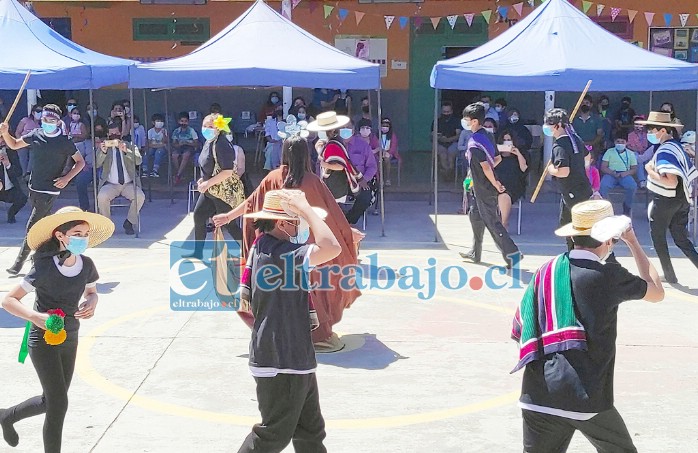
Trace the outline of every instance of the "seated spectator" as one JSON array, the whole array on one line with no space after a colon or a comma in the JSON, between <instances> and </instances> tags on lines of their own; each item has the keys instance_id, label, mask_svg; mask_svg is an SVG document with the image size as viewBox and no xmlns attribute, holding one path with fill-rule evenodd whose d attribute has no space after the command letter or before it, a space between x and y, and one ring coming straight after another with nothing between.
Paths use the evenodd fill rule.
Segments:
<instances>
[{"instance_id":1,"label":"seated spectator","mask_svg":"<svg viewBox=\"0 0 698 453\"><path fill-rule=\"evenodd\" d=\"M346 213L347 221L351 224L356 224L360 219L368 208L374 203L377 186L377 176L378 168L371 142L372 137L370 124L368 120L363 120L357 125L358 131L347 141L347 150L351 163L357 171L363 174L366 184L355 196L354 206Z\"/></svg>"},{"instance_id":2,"label":"seated spectator","mask_svg":"<svg viewBox=\"0 0 698 453\"><path fill-rule=\"evenodd\" d=\"M525 195L527 186L528 168L530 158L528 150L519 150L514 144L512 135L505 131L498 142L502 146L498 146L501 160L495 160L495 175L505 188L506 191L498 195L498 205L501 216L501 222L508 231L508 221L510 216L512 205L516 203ZM485 123L492 120L486 119Z\"/></svg>"},{"instance_id":3,"label":"seated spectator","mask_svg":"<svg viewBox=\"0 0 698 453\"><path fill-rule=\"evenodd\" d=\"M453 107L451 103L447 101L442 103L441 114L437 122L437 146L439 169L439 174L443 180L450 180L454 178L455 161L458 150L458 142L462 128L460 120L453 115ZM434 127L432 123L432 132Z\"/></svg>"},{"instance_id":4,"label":"seated spectator","mask_svg":"<svg viewBox=\"0 0 698 453\"><path fill-rule=\"evenodd\" d=\"M627 134L633 130L634 126L633 119L635 116L635 112L631 105L631 98L626 96L622 98L621 106L618 112L615 117L615 121L614 128L617 131L623 131Z\"/></svg>"},{"instance_id":5,"label":"seated spectator","mask_svg":"<svg viewBox=\"0 0 698 453\"><path fill-rule=\"evenodd\" d=\"M483 128L493 136L494 142L496 142L497 132L497 121L492 118L486 118L483 123Z\"/></svg>"},{"instance_id":6,"label":"seated spectator","mask_svg":"<svg viewBox=\"0 0 698 453\"><path fill-rule=\"evenodd\" d=\"M593 191L592 199L602 199L600 192L600 173L594 161L593 163L591 154L587 154L585 158L585 167L586 173Z\"/></svg>"},{"instance_id":7,"label":"seated spectator","mask_svg":"<svg viewBox=\"0 0 698 453\"><path fill-rule=\"evenodd\" d=\"M279 131L278 124L283 121L283 112L277 111L274 117L267 119L264 124L266 144L265 151L265 161L264 170L267 172L279 168L281 164L281 158L283 139L278 134Z\"/></svg>"},{"instance_id":8,"label":"seated spectator","mask_svg":"<svg viewBox=\"0 0 698 453\"><path fill-rule=\"evenodd\" d=\"M586 95L583 100L579 114L572 122L572 126L587 147L591 146L592 154L595 159L603 152L604 133L602 124L597 116L592 115L592 99L591 95Z\"/></svg>"},{"instance_id":9,"label":"seated spectator","mask_svg":"<svg viewBox=\"0 0 698 453\"><path fill-rule=\"evenodd\" d=\"M124 101L114 101L112 105L110 113L110 122L113 122L117 124L122 132L123 136L121 138L125 139L125 136L128 135L131 127L129 121L128 116L126 115L124 107L122 103Z\"/></svg>"},{"instance_id":10,"label":"seated spectator","mask_svg":"<svg viewBox=\"0 0 698 453\"><path fill-rule=\"evenodd\" d=\"M180 112L178 121L179 127L174 130L171 135L172 150L171 155L173 168L176 173L174 181L175 185L181 183L185 171L187 171L191 156L197 152L199 145L198 136L195 130L189 126L189 116L187 112Z\"/></svg>"},{"instance_id":11,"label":"seated spectator","mask_svg":"<svg viewBox=\"0 0 698 453\"><path fill-rule=\"evenodd\" d=\"M300 121L305 121L309 123L315 120L314 119L311 115L309 115L307 111L307 107L303 106L299 106L296 110L296 114L294 115L300 123Z\"/></svg>"},{"instance_id":12,"label":"seated spectator","mask_svg":"<svg viewBox=\"0 0 698 453\"><path fill-rule=\"evenodd\" d=\"M34 130L41 127L42 105L37 104L32 107L31 112L25 117L20 120L15 132L15 137L22 137L28 134ZM28 175L31 169L29 155L30 147L25 147L18 150L17 151L18 156L23 175Z\"/></svg>"},{"instance_id":13,"label":"seated spectator","mask_svg":"<svg viewBox=\"0 0 698 453\"><path fill-rule=\"evenodd\" d=\"M613 145L613 127L614 125L613 120L616 116L615 112L611 112L610 107L610 101L607 95L601 95L598 100L597 105L597 110L596 114L601 124L604 135L604 141L602 145L604 149Z\"/></svg>"},{"instance_id":14,"label":"seated spectator","mask_svg":"<svg viewBox=\"0 0 698 453\"><path fill-rule=\"evenodd\" d=\"M500 120L499 113L496 111L494 106L492 104L490 95L482 95L479 100L479 101L483 103L485 107L485 118L489 118L494 120L497 124Z\"/></svg>"},{"instance_id":15,"label":"seated spectator","mask_svg":"<svg viewBox=\"0 0 698 453\"><path fill-rule=\"evenodd\" d=\"M644 167L645 163L649 161L653 154L654 145L650 144L647 139L647 133L645 127L641 125L634 124L634 129L628 136L627 148L634 152L636 156L638 164L636 178L641 188L646 186L646 173ZM645 119L645 115L636 115L633 119L633 123Z\"/></svg>"},{"instance_id":16,"label":"seated spectator","mask_svg":"<svg viewBox=\"0 0 698 453\"><path fill-rule=\"evenodd\" d=\"M22 170L17 152L13 150L7 150L4 140L0 137L0 200L11 205L7 212L7 223L12 224L16 223L16 215L26 204L28 199L21 187Z\"/></svg>"},{"instance_id":17,"label":"seated spectator","mask_svg":"<svg viewBox=\"0 0 698 453\"><path fill-rule=\"evenodd\" d=\"M498 98L495 102L494 110L498 114L498 118L497 125L500 130L504 128L507 124L508 119L507 102L504 98Z\"/></svg>"},{"instance_id":18,"label":"seated spectator","mask_svg":"<svg viewBox=\"0 0 698 453\"><path fill-rule=\"evenodd\" d=\"M278 92L272 91L269 95L267 100L260 110L259 121L265 121L266 118L272 117L276 117L279 110L283 113L283 106L282 99Z\"/></svg>"},{"instance_id":19,"label":"seated spectator","mask_svg":"<svg viewBox=\"0 0 698 453\"><path fill-rule=\"evenodd\" d=\"M153 127L148 130L147 137L147 150L142 165L142 176L149 177L160 178L159 171L163 159L166 155L169 142L167 131L165 128L164 118L162 114L155 114L151 117ZM152 168L152 172L148 171ZM151 167L151 160L153 163Z\"/></svg>"},{"instance_id":20,"label":"seated spectator","mask_svg":"<svg viewBox=\"0 0 698 453\"><path fill-rule=\"evenodd\" d=\"M304 98L300 96L298 96L293 99L293 102L290 108L288 113L297 117L298 110L300 107L304 107L307 113L308 107Z\"/></svg>"},{"instance_id":21,"label":"seated spectator","mask_svg":"<svg viewBox=\"0 0 698 453\"><path fill-rule=\"evenodd\" d=\"M695 158L696 154L695 146L696 140L696 131L687 131L682 135L681 139L681 143L685 152L692 158Z\"/></svg>"},{"instance_id":22,"label":"seated spectator","mask_svg":"<svg viewBox=\"0 0 698 453\"><path fill-rule=\"evenodd\" d=\"M334 111L339 115L344 115L352 118L352 97L351 92L346 89L342 89L338 90L339 94L335 102Z\"/></svg>"},{"instance_id":23,"label":"seated spectator","mask_svg":"<svg viewBox=\"0 0 698 453\"><path fill-rule=\"evenodd\" d=\"M221 114L221 107L219 103L212 103L209 109L209 113L212 114Z\"/></svg>"},{"instance_id":24,"label":"seated spectator","mask_svg":"<svg viewBox=\"0 0 698 453\"><path fill-rule=\"evenodd\" d=\"M142 163L141 154L136 146L121 140L121 131L116 123L111 123L108 127L108 140L118 140L118 146L108 146L106 141L101 143L100 148L101 152L97 152L96 167L102 169L100 180L98 186L98 205L100 214L110 218L111 201L120 195L131 202L127 217L123 224L126 234L131 235L135 234L134 225L138 225L138 214L144 204L145 196L141 188L140 180L135 173L135 167ZM134 190L134 178L137 189Z\"/></svg>"},{"instance_id":25,"label":"seated spectator","mask_svg":"<svg viewBox=\"0 0 698 453\"><path fill-rule=\"evenodd\" d=\"M143 150L147 149L147 138L145 128L141 123L138 115L133 115L134 138L133 142L139 149Z\"/></svg>"},{"instance_id":26,"label":"seated spectator","mask_svg":"<svg viewBox=\"0 0 698 453\"><path fill-rule=\"evenodd\" d=\"M399 166L402 164L402 159L399 153L398 138L393 129L391 119L385 116L382 120L379 138L382 155L384 168L385 186L387 187L391 186L391 162L397 162Z\"/></svg>"},{"instance_id":27,"label":"seated spectator","mask_svg":"<svg viewBox=\"0 0 698 453\"><path fill-rule=\"evenodd\" d=\"M616 187L622 187L625 192L625 197L623 205L623 214L629 216L631 212L634 195L638 186L633 176L636 174L637 166L637 159L634 153L627 149L627 136L623 130L616 131L615 140L615 147L607 150L603 157L601 169L602 174L600 192L602 197L607 199L609 191Z\"/></svg>"}]
</instances>

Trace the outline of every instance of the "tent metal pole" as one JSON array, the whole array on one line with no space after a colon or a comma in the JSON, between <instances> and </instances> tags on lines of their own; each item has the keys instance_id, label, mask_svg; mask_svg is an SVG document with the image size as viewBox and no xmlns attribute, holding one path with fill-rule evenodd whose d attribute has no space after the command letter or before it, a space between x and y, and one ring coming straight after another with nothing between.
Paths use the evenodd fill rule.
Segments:
<instances>
[{"instance_id":1,"label":"tent metal pole","mask_svg":"<svg viewBox=\"0 0 698 453\"><path fill-rule=\"evenodd\" d=\"M141 150L142 159L147 159L148 149L148 131L147 127L148 123L147 108L146 89L142 89L143 99L143 116L141 124L144 124L144 128L146 132L146 143L145 150ZM151 180L152 178L148 177L148 201L152 203L152 185ZM141 163L141 170L143 166ZM153 164L154 167L154 161Z\"/></svg>"},{"instance_id":2,"label":"tent metal pole","mask_svg":"<svg viewBox=\"0 0 698 453\"><path fill-rule=\"evenodd\" d=\"M137 201L138 195L138 184L137 184L139 177L136 160L137 160L137 146L135 138L135 130L133 118L134 118L134 104L133 89L129 88L129 100L131 108L130 133L131 139L131 145L133 148L133 183L134 197L133 202L137 207L138 203ZM139 237L141 225L140 224L140 213L138 210L137 215L137 227L135 230L135 238Z\"/></svg>"},{"instance_id":3,"label":"tent metal pole","mask_svg":"<svg viewBox=\"0 0 698 453\"><path fill-rule=\"evenodd\" d=\"M653 101L653 91L650 91L649 94L649 109L648 113L652 111Z\"/></svg>"},{"instance_id":4,"label":"tent metal pole","mask_svg":"<svg viewBox=\"0 0 698 453\"><path fill-rule=\"evenodd\" d=\"M94 212L98 213L97 171L96 160L96 152L95 127L95 116L94 111L96 110L94 106L93 91L91 88L89 91L89 99L91 111L89 112L90 120L91 136L91 140L93 159L92 171L93 181L93 190L94 208Z\"/></svg>"},{"instance_id":5,"label":"tent metal pole","mask_svg":"<svg viewBox=\"0 0 698 453\"><path fill-rule=\"evenodd\" d=\"M437 162L438 157L437 148L438 144L437 140L438 128L439 96L439 89L435 87L434 108L434 118L432 134L432 174L434 189L434 223L435 233L434 242L438 242L438 179L437 175L438 161Z\"/></svg>"},{"instance_id":6,"label":"tent metal pole","mask_svg":"<svg viewBox=\"0 0 698 453\"><path fill-rule=\"evenodd\" d=\"M385 237L385 220L384 197L384 175L383 154L384 150L381 148L379 151L378 162L379 170L380 188L380 201L381 217L381 237ZM377 100L378 128L380 128L382 117L381 90L379 87L377 90Z\"/></svg>"},{"instance_id":7,"label":"tent metal pole","mask_svg":"<svg viewBox=\"0 0 698 453\"><path fill-rule=\"evenodd\" d=\"M698 236L698 190L694 189L693 206L693 242L695 243ZM698 90L696 93L696 112L698 112ZM698 167L698 153L694 158L694 164ZM698 116L696 119L696 131L698 131Z\"/></svg>"},{"instance_id":8,"label":"tent metal pole","mask_svg":"<svg viewBox=\"0 0 698 453\"><path fill-rule=\"evenodd\" d=\"M168 136L168 143L167 147L168 155L168 184L169 188L171 205L174 204L173 186L172 169L172 162L171 141ZM168 89L163 90L164 94L165 108L165 121L166 133L169 134L170 129L169 118Z\"/></svg>"}]
</instances>

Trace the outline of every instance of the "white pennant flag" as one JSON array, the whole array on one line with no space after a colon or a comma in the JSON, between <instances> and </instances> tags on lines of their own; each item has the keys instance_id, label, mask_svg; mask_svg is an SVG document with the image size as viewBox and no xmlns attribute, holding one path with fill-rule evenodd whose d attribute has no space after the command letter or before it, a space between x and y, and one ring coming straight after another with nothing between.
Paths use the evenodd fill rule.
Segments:
<instances>
[{"instance_id":1,"label":"white pennant flag","mask_svg":"<svg viewBox=\"0 0 698 453\"><path fill-rule=\"evenodd\" d=\"M535 1L536 0L528 0L528 2L529 6L534 7Z\"/></svg>"},{"instance_id":2,"label":"white pennant flag","mask_svg":"<svg viewBox=\"0 0 698 453\"><path fill-rule=\"evenodd\" d=\"M394 14L389 16L384 16L386 27L388 29L390 28L395 18Z\"/></svg>"},{"instance_id":3,"label":"white pennant flag","mask_svg":"<svg viewBox=\"0 0 698 453\"><path fill-rule=\"evenodd\" d=\"M689 18L689 14L679 14L682 27L685 27L688 19Z\"/></svg>"},{"instance_id":4,"label":"white pennant flag","mask_svg":"<svg viewBox=\"0 0 698 453\"><path fill-rule=\"evenodd\" d=\"M602 4L598 4L597 7L597 16L601 16L602 13L605 7L606 6Z\"/></svg>"},{"instance_id":5,"label":"white pennant flag","mask_svg":"<svg viewBox=\"0 0 698 453\"><path fill-rule=\"evenodd\" d=\"M447 18L448 22L452 29L454 29L457 19L458 16L456 15L448 15Z\"/></svg>"},{"instance_id":6,"label":"white pennant flag","mask_svg":"<svg viewBox=\"0 0 698 453\"><path fill-rule=\"evenodd\" d=\"M473 21L475 16L474 13L465 13L464 16L468 25L468 26L472 26Z\"/></svg>"}]
</instances>

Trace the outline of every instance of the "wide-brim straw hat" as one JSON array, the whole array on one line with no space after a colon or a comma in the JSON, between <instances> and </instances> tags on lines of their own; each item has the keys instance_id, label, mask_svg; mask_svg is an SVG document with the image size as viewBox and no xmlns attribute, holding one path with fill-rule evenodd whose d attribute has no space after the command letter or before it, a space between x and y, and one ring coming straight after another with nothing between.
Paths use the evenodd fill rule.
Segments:
<instances>
[{"instance_id":1,"label":"wide-brim straw hat","mask_svg":"<svg viewBox=\"0 0 698 453\"><path fill-rule=\"evenodd\" d=\"M244 214L245 218L274 220L299 220L299 217L284 208L284 201L280 195L282 191L280 190L273 190L265 193L264 201L262 210L254 213ZM311 207L321 219L325 219L327 217L327 213L324 209L316 207Z\"/></svg>"},{"instance_id":2,"label":"wide-brim straw hat","mask_svg":"<svg viewBox=\"0 0 698 453\"><path fill-rule=\"evenodd\" d=\"M648 119L644 120L635 121L635 124L642 125L650 125L662 127L682 128L683 124L671 118L671 114L666 112L650 112Z\"/></svg>"},{"instance_id":3,"label":"wide-brim straw hat","mask_svg":"<svg viewBox=\"0 0 698 453\"><path fill-rule=\"evenodd\" d=\"M581 236L590 236L592 228L595 224L603 219L614 215L612 204L606 200L589 200L578 204L572 207L571 212L572 222L559 228L554 232L558 236L564 237Z\"/></svg>"},{"instance_id":4,"label":"wide-brim straw hat","mask_svg":"<svg viewBox=\"0 0 698 453\"><path fill-rule=\"evenodd\" d=\"M57 212L41 219L32 226L27 234L27 243L32 250L35 250L44 243L52 238L55 230L60 226L71 221L82 221L89 224L89 247L94 247L105 241L112 236L115 230L115 224L108 218L99 214L86 212L77 207L72 206L68 206L58 210Z\"/></svg>"},{"instance_id":5,"label":"wide-brim straw hat","mask_svg":"<svg viewBox=\"0 0 698 453\"><path fill-rule=\"evenodd\" d=\"M315 132L320 131L325 131L338 129L346 125L350 122L350 118L342 115L338 115L333 111L329 111L318 114L315 120L307 125L307 130Z\"/></svg>"}]
</instances>

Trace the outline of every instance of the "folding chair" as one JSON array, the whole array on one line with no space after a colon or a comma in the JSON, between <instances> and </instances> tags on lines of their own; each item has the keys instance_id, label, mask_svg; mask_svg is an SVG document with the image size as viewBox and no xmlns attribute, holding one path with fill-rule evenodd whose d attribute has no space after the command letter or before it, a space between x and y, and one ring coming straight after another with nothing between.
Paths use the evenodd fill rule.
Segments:
<instances>
[{"instance_id":1,"label":"folding chair","mask_svg":"<svg viewBox=\"0 0 698 453\"><path fill-rule=\"evenodd\" d=\"M338 202L338 204L342 210L345 214L349 212L352 208L355 202L355 198L346 198L348 199L344 202ZM365 210L362 216L363 230L364 231L365 231L367 222L366 216L366 212ZM370 205L369 208L370 210Z\"/></svg>"},{"instance_id":2,"label":"folding chair","mask_svg":"<svg viewBox=\"0 0 698 453\"><path fill-rule=\"evenodd\" d=\"M120 196L115 197L110 204L112 208L130 208L130 201L122 195L118 195ZM140 212L138 212L137 227L139 234L141 231L141 223Z\"/></svg>"},{"instance_id":3,"label":"folding chair","mask_svg":"<svg viewBox=\"0 0 698 453\"><path fill-rule=\"evenodd\" d=\"M200 169L198 165L194 165L194 173L193 180L189 182L188 187L188 193L187 212L188 214L192 212L197 200L200 194L197 187L197 182L200 176Z\"/></svg>"},{"instance_id":4,"label":"folding chair","mask_svg":"<svg viewBox=\"0 0 698 453\"><path fill-rule=\"evenodd\" d=\"M397 178L398 183L397 184L399 188L401 184L401 173L402 161L397 159L398 158L391 157L390 162L390 166L391 168L394 164L397 168Z\"/></svg>"},{"instance_id":5,"label":"folding chair","mask_svg":"<svg viewBox=\"0 0 698 453\"><path fill-rule=\"evenodd\" d=\"M518 212L517 213L517 235L520 235L521 233L522 210L522 199L519 199L516 208Z\"/></svg>"}]
</instances>

